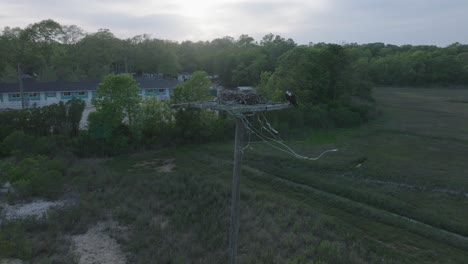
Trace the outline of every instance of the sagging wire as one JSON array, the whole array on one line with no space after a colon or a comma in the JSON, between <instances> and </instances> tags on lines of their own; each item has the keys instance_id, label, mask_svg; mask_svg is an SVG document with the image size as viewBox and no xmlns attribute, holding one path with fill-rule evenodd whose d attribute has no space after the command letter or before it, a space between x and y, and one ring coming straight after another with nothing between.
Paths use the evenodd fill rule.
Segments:
<instances>
[{"instance_id":1,"label":"sagging wire","mask_svg":"<svg viewBox=\"0 0 468 264\"><path fill-rule=\"evenodd\" d=\"M263 113L261 115L265 121L268 126L268 128L276 134L279 134L279 132L274 129L270 124L266 118Z\"/></svg>"},{"instance_id":2,"label":"sagging wire","mask_svg":"<svg viewBox=\"0 0 468 264\"><path fill-rule=\"evenodd\" d=\"M315 157L309 157L301 155L297 153L288 146L281 141L271 138L262 134L246 119L242 119L244 123L245 126L261 139L266 143L278 150L282 151L300 159L311 160L316 160L320 159L323 155L329 152L334 152L338 151L337 149L333 149L327 150L321 153L319 156ZM284 148L282 148L276 146L270 142L270 141L274 142Z\"/></svg>"},{"instance_id":3,"label":"sagging wire","mask_svg":"<svg viewBox=\"0 0 468 264\"><path fill-rule=\"evenodd\" d=\"M265 116L263 114L259 115L258 118L259 123L262 127L262 129L263 129L269 133L272 137L281 142L283 142L283 140L277 135L279 134L270 124L267 120ZM260 118L260 116L262 117L264 121ZM266 123L267 127L265 125Z\"/></svg>"},{"instance_id":4,"label":"sagging wire","mask_svg":"<svg viewBox=\"0 0 468 264\"><path fill-rule=\"evenodd\" d=\"M243 114L234 112L229 110L229 113L235 117L240 119L249 132L249 138L251 133L259 137L263 141L272 147L278 150L286 153L294 157L299 159L310 160L317 160L321 158L325 154L331 152L335 152L339 149L332 149L326 150L321 153L316 157L309 157L301 155L297 153L284 143L282 139L277 139L266 136L256 129ZM271 131L277 131L272 128L270 124L266 121L272 129L270 132L269 129L265 129L272 134ZM270 142L278 143L278 146ZM249 146L250 144L250 137L249 139ZM267 119L263 116L265 120ZM244 147L243 151L246 148Z\"/></svg>"},{"instance_id":5,"label":"sagging wire","mask_svg":"<svg viewBox=\"0 0 468 264\"><path fill-rule=\"evenodd\" d=\"M243 148L242 149L241 151L244 152L244 150L249 149L247 148L252 149L254 148L250 147L251 138L251 134L250 130L247 131L248 135L248 141L247 145Z\"/></svg>"}]
</instances>

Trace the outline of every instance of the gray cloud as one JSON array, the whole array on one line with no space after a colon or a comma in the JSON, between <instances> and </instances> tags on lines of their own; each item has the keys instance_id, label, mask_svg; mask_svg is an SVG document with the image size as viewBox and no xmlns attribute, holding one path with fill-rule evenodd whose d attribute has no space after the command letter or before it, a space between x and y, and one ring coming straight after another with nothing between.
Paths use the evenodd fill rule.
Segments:
<instances>
[{"instance_id":1,"label":"gray cloud","mask_svg":"<svg viewBox=\"0 0 468 264\"><path fill-rule=\"evenodd\" d=\"M75 24L84 28L88 31L95 31L100 28L105 28L109 29L115 34L120 37L130 37L139 34L148 33L155 37L171 39L181 39L185 37L186 32L194 30L193 21L189 18L180 15L163 13L159 14L143 15L137 15L114 11L110 8L103 8L106 4L113 5L120 3L125 4L129 1L121 0L106 0L102 1L82 0L55 1L51 0L37 1L31 0L13 4L10 6L19 10L23 10L24 18L16 14L11 14L0 19L0 26L8 26L4 21L21 21L18 26L24 27L31 23L37 22L43 19L51 18L62 24ZM144 1L135 1L131 2L136 6L144 4ZM2 4L0 1L0 8Z\"/></svg>"},{"instance_id":2,"label":"gray cloud","mask_svg":"<svg viewBox=\"0 0 468 264\"><path fill-rule=\"evenodd\" d=\"M256 0L236 2L217 1L211 4L205 16L201 17L180 13L180 5L173 1L163 2L144 0L131 1L125 0L64 0L60 1L46 0L39 1L33 0L12 1L0 0L0 27L9 26L24 26L44 19L51 18L63 24L76 24L88 31L94 31L100 28L107 28L120 37L129 37L139 34L148 33L155 37L176 40L194 39L192 40L210 39L227 35L236 37L243 33L248 34L258 39L270 32L293 38L297 43L320 42L355 42L359 43L380 42L399 44L434 44L443 46L455 42L468 43L465 27L468 23L468 2L464 0L395 0L391 1L377 0L326 0L310 1Z\"/></svg>"},{"instance_id":3,"label":"gray cloud","mask_svg":"<svg viewBox=\"0 0 468 264\"><path fill-rule=\"evenodd\" d=\"M347 1L341 0L336 0L332 3L333 8L325 13L315 14L313 18L305 18L294 35L298 41L352 42L364 43L371 42L381 42L399 44L434 44L443 46L457 41L467 43L468 37L464 33L464 27L468 22L468 16L464 15L468 12L468 3L456 0L452 2L432 0L422 1L417 0L409 1L396 0L392 1L372 0Z\"/></svg>"},{"instance_id":4,"label":"gray cloud","mask_svg":"<svg viewBox=\"0 0 468 264\"><path fill-rule=\"evenodd\" d=\"M96 16L97 15L87 15L85 18L86 23L90 25L99 25L100 28L107 28L109 29L118 36L125 37L129 37L140 34L147 33L157 38L176 39L180 39L185 37L187 31L195 30L190 18L176 15L160 14L141 16L135 16L118 13L108 13L108 14Z\"/></svg>"}]
</instances>

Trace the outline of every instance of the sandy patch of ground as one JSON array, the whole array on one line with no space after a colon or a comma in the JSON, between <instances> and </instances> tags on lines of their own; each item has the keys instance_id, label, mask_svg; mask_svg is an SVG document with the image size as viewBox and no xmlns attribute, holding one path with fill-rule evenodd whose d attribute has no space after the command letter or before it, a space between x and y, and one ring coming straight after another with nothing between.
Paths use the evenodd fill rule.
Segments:
<instances>
[{"instance_id":1,"label":"sandy patch of ground","mask_svg":"<svg viewBox=\"0 0 468 264\"><path fill-rule=\"evenodd\" d=\"M110 232L125 232L125 228L119 227L115 222L100 222L88 230L85 234L73 236L72 239L73 246L72 247L75 255L77 256L78 264L126 264L126 258L119 245L116 240L109 235Z\"/></svg>"},{"instance_id":2,"label":"sandy patch of ground","mask_svg":"<svg viewBox=\"0 0 468 264\"><path fill-rule=\"evenodd\" d=\"M19 259L2 259L1 261L0 259L0 264L23 264L23 261Z\"/></svg>"},{"instance_id":3,"label":"sandy patch of ground","mask_svg":"<svg viewBox=\"0 0 468 264\"><path fill-rule=\"evenodd\" d=\"M65 201L51 201L39 200L35 200L31 202L26 204L18 204L13 206L6 204L2 204L1 207L3 208L2 213L5 217L5 219L10 220L20 219L32 216L37 217L42 217L49 209L54 208L60 208L65 206Z\"/></svg>"},{"instance_id":4,"label":"sandy patch of ground","mask_svg":"<svg viewBox=\"0 0 468 264\"><path fill-rule=\"evenodd\" d=\"M173 171L176 166L174 162L174 159L154 159L152 160L140 161L134 165L134 168L141 168L152 169L156 170L160 172L169 172Z\"/></svg>"}]
</instances>

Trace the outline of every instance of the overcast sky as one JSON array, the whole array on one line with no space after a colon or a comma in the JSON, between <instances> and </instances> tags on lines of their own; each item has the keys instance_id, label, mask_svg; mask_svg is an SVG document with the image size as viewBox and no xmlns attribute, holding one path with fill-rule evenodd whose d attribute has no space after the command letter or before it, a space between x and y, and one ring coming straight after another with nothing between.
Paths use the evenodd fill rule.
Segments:
<instances>
[{"instance_id":1,"label":"overcast sky","mask_svg":"<svg viewBox=\"0 0 468 264\"><path fill-rule=\"evenodd\" d=\"M290 0L164 0L22 0L0 0L0 27L11 26L25 27L29 24L50 18L64 25L76 24L89 32L94 32L101 28L108 28L118 37L125 38L140 34L147 33L156 38L181 41L186 40L211 40L218 37L231 36L236 38L243 34L247 34L258 40L266 34L271 33L294 39L297 43L304 44L311 42L358 43L381 42L400 45L405 44L427 44L443 46L456 42L468 44L468 0L310 0L306 1Z\"/></svg>"}]
</instances>

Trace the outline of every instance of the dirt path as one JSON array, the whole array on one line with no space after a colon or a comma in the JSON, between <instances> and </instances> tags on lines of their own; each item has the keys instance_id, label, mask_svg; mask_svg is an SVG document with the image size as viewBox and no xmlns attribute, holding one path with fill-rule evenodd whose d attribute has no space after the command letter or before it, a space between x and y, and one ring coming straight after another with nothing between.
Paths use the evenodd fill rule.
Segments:
<instances>
[{"instance_id":1,"label":"dirt path","mask_svg":"<svg viewBox=\"0 0 468 264\"><path fill-rule=\"evenodd\" d=\"M119 245L116 240L110 237L108 230L114 228L112 223L108 223L100 222L85 233L86 234L78 235L72 237L73 247L74 252L78 258L78 264L126 264L126 258Z\"/></svg>"},{"instance_id":2,"label":"dirt path","mask_svg":"<svg viewBox=\"0 0 468 264\"><path fill-rule=\"evenodd\" d=\"M54 201L36 200L32 202L25 204L20 204L12 206L5 204L0 204L3 209L2 213L5 217L5 219L10 220L20 219L32 216L38 217L42 217L49 209L54 208L61 207L65 206L65 201Z\"/></svg>"},{"instance_id":3,"label":"dirt path","mask_svg":"<svg viewBox=\"0 0 468 264\"><path fill-rule=\"evenodd\" d=\"M95 107L93 106L88 106L84 109L81 120L80 121L80 129L87 129L87 119L90 113L94 111L95 109Z\"/></svg>"},{"instance_id":4,"label":"dirt path","mask_svg":"<svg viewBox=\"0 0 468 264\"><path fill-rule=\"evenodd\" d=\"M23 261L19 259L1 259L0 262L0 264L23 264Z\"/></svg>"}]
</instances>

